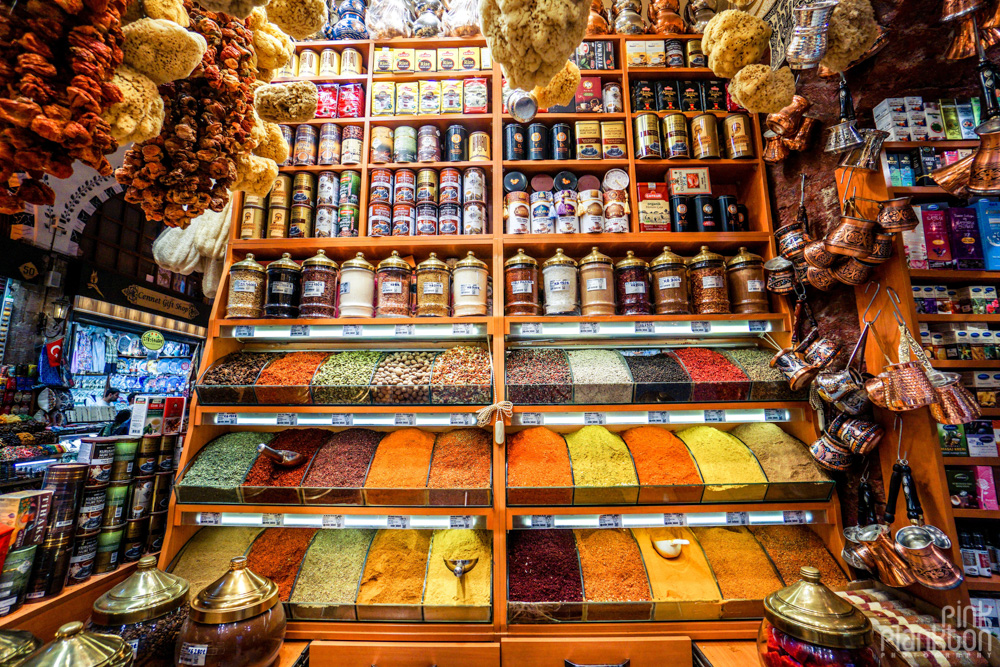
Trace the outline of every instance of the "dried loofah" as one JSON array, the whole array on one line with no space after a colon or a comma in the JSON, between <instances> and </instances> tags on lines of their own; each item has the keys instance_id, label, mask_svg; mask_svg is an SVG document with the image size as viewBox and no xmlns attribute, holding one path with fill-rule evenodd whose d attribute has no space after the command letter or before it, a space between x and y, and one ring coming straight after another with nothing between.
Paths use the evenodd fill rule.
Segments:
<instances>
[{"instance_id":1,"label":"dried loofah","mask_svg":"<svg viewBox=\"0 0 1000 667\"><path fill-rule=\"evenodd\" d=\"M539 108L548 108L554 106L565 105L574 100L575 94L581 80L580 68L572 61L568 61L562 70L544 87L535 87L533 93Z\"/></svg>"},{"instance_id":2,"label":"dried loofah","mask_svg":"<svg viewBox=\"0 0 1000 667\"><path fill-rule=\"evenodd\" d=\"M753 113L775 113L789 105L795 93L794 77L789 67L785 67L773 72L769 66L755 63L742 69L731 79L728 90L734 101Z\"/></svg>"},{"instance_id":3,"label":"dried loofah","mask_svg":"<svg viewBox=\"0 0 1000 667\"><path fill-rule=\"evenodd\" d=\"M267 137L267 131L265 123L257 114L251 107L253 125L250 130L250 135L245 148L252 150L261 144Z\"/></svg>"},{"instance_id":4,"label":"dried loofah","mask_svg":"<svg viewBox=\"0 0 1000 667\"><path fill-rule=\"evenodd\" d=\"M213 12L219 12L229 14L238 18L243 19L247 18L255 7L263 6L267 4L267 0L199 0L198 5L207 10Z\"/></svg>"},{"instance_id":5,"label":"dried loofah","mask_svg":"<svg viewBox=\"0 0 1000 667\"><path fill-rule=\"evenodd\" d=\"M714 16L707 25L702 40L702 48L708 59L708 64L716 76L731 78L743 67L758 62L768 47L772 30L767 23L758 18L740 10L726 10Z\"/></svg>"},{"instance_id":6,"label":"dried loofah","mask_svg":"<svg viewBox=\"0 0 1000 667\"><path fill-rule=\"evenodd\" d=\"M190 18L185 8L182 0L133 0L128 6L125 14L122 18L122 24L126 25L144 17L169 20L185 28L190 26Z\"/></svg>"},{"instance_id":7,"label":"dried loofah","mask_svg":"<svg viewBox=\"0 0 1000 667\"><path fill-rule=\"evenodd\" d=\"M221 259L212 261L204 268L202 284L203 295L211 299L215 297L221 282L224 266L224 261Z\"/></svg>"},{"instance_id":8,"label":"dried loofah","mask_svg":"<svg viewBox=\"0 0 1000 667\"><path fill-rule=\"evenodd\" d=\"M279 125L265 121L265 138L253 151L255 155L273 160L278 164L285 162L289 156L290 148L282 133Z\"/></svg>"},{"instance_id":9,"label":"dried loofah","mask_svg":"<svg viewBox=\"0 0 1000 667\"><path fill-rule=\"evenodd\" d=\"M589 0L480 0L480 26L490 48L492 58L501 64L511 87L529 91L536 86L543 87L564 68L566 62L580 43L586 31L590 5Z\"/></svg>"},{"instance_id":10,"label":"dried loofah","mask_svg":"<svg viewBox=\"0 0 1000 667\"><path fill-rule=\"evenodd\" d=\"M229 235L231 215L232 199L220 213L208 210L196 219L199 221L195 235L195 246L200 255L210 260L220 259L224 257Z\"/></svg>"},{"instance_id":11,"label":"dried loofah","mask_svg":"<svg viewBox=\"0 0 1000 667\"><path fill-rule=\"evenodd\" d=\"M146 76L157 85L188 77L202 59L207 48L207 42L201 34L187 30L176 23L165 19L142 18L122 28L125 38L123 46L124 63Z\"/></svg>"},{"instance_id":12,"label":"dried loofah","mask_svg":"<svg viewBox=\"0 0 1000 667\"><path fill-rule=\"evenodd\" d=\"M294 54L294 45L289 37L276 26L268 21L267 14L264 8L254 8L247 22L247 27L252 31L254 47L257 59L257 69L277 70L286 65Z\"/></svg>"},{"instance_id":13,"label":"dried loofah","mask_svg":"<svg viewBox=\"0 0 1000 667\"><path fill-rule=\"evenodd\" d=\"M198 268L201 256L194 244L199 225L195 225L196 219L188 227L184 228L171 227L166 229L158 236L153 245L153 254L155 263L163 269L184 275L188 275Z\"/></svg>"},{"instance_id":14,"label":"dried loofah","mask_svg":"<svg viewBox=\"0 0 1000 667\"><path fill-rule=\"evenodd\" d=\"M109 123L111 136L120 144L145 141L158 135L161 131L165 113L163 101L154 83L149 78L126 65L122 65L113 75L111 84L117 86L122 91L123 101L114 104L102 114L102 118Z\"/></svg>"},{"instance_id":15,"label":"dried loofah","mask_svg":"<svg viewBox=\"0 0 1000 667\"><path fill-rule=\"evenodd\" d=\"M275 78L277 70L273 70L261 68L257 68L256 80L262 83L270 83Z\"/></svg>"},{"instance_id":16,"label":"dried loofah","mask_svg":"<svg viewBox=\"0 0 1000 667\"><path fill-rule=\"evenodd\" d=\"M278 177L278 165L272 160L247 153L236 155L234 160L237 174L236 179L230 189L234 191L243 191L261 197L267 196Z\"/></svg>"},{"instance_id":17,"label":"dried loofah","mask_svg":"<svg viewBox=\"0 0 1000 667\"><path fill-rule=\"evenodd\" d=\"M832 13L829 25L827 51L820 64L835 72L840 72L846 69L850 63L857 59L875 42L879 35L879 28L874 17L874 12L869 0L841 0Z\"/></svg>"},{"instance_id":18,"label":"dried loofah","mask_svg":"<svg viewBox=\"0 0 1000 667\"><path fill-rule=\"evenodd\" d=\"M303 122L314 119L318 103L318 91L316 85L309 81L297 81L287 83L263 85L255 91L254 104L257 112L261 118L267 121L279 123L294 122Z\"/></svg>"},{"instance_id":19,"label":"dried loofah","mask_svg":"<svg viewBox=\"0 0 1000 667\"><path fill-rule=\"evenodd\" d=\"M267 7L267 14L268 20L276 25L285 33L296 40L304 40L321 30L327 22L328 16L328 9L324 0L271 0Z\"/></svg>"}]
</instances>

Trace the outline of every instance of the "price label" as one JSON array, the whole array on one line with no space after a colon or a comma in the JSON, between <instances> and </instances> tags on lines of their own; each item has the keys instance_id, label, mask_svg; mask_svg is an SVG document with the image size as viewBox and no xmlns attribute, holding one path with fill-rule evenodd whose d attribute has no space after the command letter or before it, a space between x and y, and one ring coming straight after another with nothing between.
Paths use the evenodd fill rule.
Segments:
<instances>
[{"instance_id":1,"label":"price label","mask_svg":"<svg viewBox=\"0 0 1000 667\"><path fill-rule=\"evenodd\" d=\"M267 513L262 514L261 525L266 526L283 526L284 523L283 514Z\"/></svg>"},{"instance_id":2,"label":"price label","mask_svg":"<svg viewBox=\"0 0 1000 667\"><path fill-rule=\"evenodd\" d=\"M353 414L333 414L331 417L331 426L353 426Z\"/></svg>"},{"instance_id":3,"label":"price label","mask_svg":"<svg viewBox=\"0 0 1000 667\"><path fill-rule=\"evenodd\" d=\"M341 529L345 527L345 519L344 515L322 515L322 526L325 528Z\"/></svg>"},{"instance_id":4,"label":"price label","mask_svg":"<svg viewBox=\"0 0 1000 667\"><path fill-rule=\"evenodd\" d=\"M520 413L520 421L521 425L543 425L543 418L541 413Z\"/></svg>"},{"instance_id":5,"label":"price label","mask_svg":"<svg viewBox=\"0 0 1000 667\"><path fill-rule=\"evenodd\" d=\"M655 327L654 322L648 321L636 321L634 325L634 332L637 334L644 333L655 333Z\"/></svg>"},{"instance_id":6,"label":"price label","mask_svg":"<svg viewBox=\"0 0 1000 667\"><path fill-rule=\"evenodd\" d=\"M584 423L587 425L602 425L606 424L606 415L603 413L590 412L586 412L584 415Z\"/></svg>"},{"instance_id":7,"label":"price label","mask_svg":"<svg viewBox=\"0 0 1000 667\"><path fill-rule=\"evenodd\" d=\"M251 325L238 325L234 327L234 336L237 338L254 337L255 333L255 327Z\"/></svg>"},{"instance_id":8,"label":"price label","mask_svg":"<svg viewBox=\"0 0 1000 667\"><path fill-rule=\"evenodd\" d=\"M726 512L726 525L745 526L749 525L749 512L742 511L744 512Z\"/></svg>"},{"instance_id":9,"label":"price label","mask_svg":"<svg viewBox=\"0 0 1000 667\"><path fill-rule=\"evenodd\" d=\"M182 645L178 664L183 665L197 667L201 667L205 665L210 645L196 644L185 642Z\"/></svg>"},{"instance_id":10,"label":"price label","mask_svg":"<svg viewBox=\"0 0 1000 667\"><path fill-rule=\"evenodd\" d=\"M297 425L297 415L294 413L278 413L276 416L276 426L293 426Z\"/></svg>"},{"instance_id":11,"label":"price label","mask_svg":"<svg viewBox=\"0 0 1000 667\"><path fill-rule=\"evenodd\" d=\"M692 321L690 324L692 333L711 333L711 325L709 321Z\"/></svg>"},{"instance_id":12,"label":"price label","mask_svg":"<svg viewBox=\"0 0 1000 667\"><path fill-rule=\"evenodd\" d=\"M784 411L779 409L764 409L764 418L766 422L780 421L784 421Z\"/></svg>"},{"instance_id":13,"label":"price label","mask_svg":"<svg viewBox=\"0 0 1000 667\"><path fill-rule=\"evenodd\" d=\"M664 513L664 526L686 526L687 522L686 515L682 513Z\"/></svg>"},{"instance_id":14,"label":"price label","mask_svg":"<svg viewBox=\"0 0 1000 667\"><path fill-rule=\"evenodd\" d=\"M359 337L363 335L363 325L344 325L342 328L342 335L345 337Z\"/></svg>"},{"instance_id":15,"label":"price label","mask_svg":"<svg viewBox=\"0 0 1000 667\"><path fill-rule=\"evenodd\" d=\"M452 335L472 335L474 332L474 326L471 324L467 324L464 323L460 324L452 324Z\"/></svg>"},{"instance_id":16,"label":"price label","mask_svg":"<svg viewBox=\"0 0 1000 667\"><path fill-rule=\"evenodd\" d=\"M783 513L783 520L785 524L804 524L808 523L807 519L806 512L801 510L785 510Z\"/></svg>"},{"instance_id":17,"label":"price label","mask_svg":"<svg viewBox=\"0 0 1000 667\"><path fill-rule=\"evenodd\" d=\"M310 325L292 325L290 328L290 337L310 337Z\"/></svg>"},{"instance_id":18,"label":"price label","mask_svg":"<svg viewBox=\"0 0 1000 667\"><path fill-rule=\"evenodd\" d=\"M531 515L530 524L532 528L555 528L555 522L554 515Z\"/></svg>"},{"instance_id":19,"label":"price label","mask_svg":"<svg viewBox=\"0 0 1000 667\"><path fill-rule=\"evenodd\" d=\"M750 332L767 332L767 322L759 320L750 320L748 323L748 327Z\"/></svg>"},{"instance_id":20,"label":"price label","mask_svg":"<svg viewBox=\"0 0 1000 667\"><path fill-rule=\"evenodd\" d=\"M394 329L395 335L400 336L410 336L414 335L415 328L413 324L397 324Z\"/></svg>"},{"instance_id":21,"label":"price label","mask_svg":"<svg viewBox=\"0 0 1000 667\"><path fill-rule=\"evenodd\" d=\"M450 424L454 426L471 426L477 423L475 415L468 413L452 413L450 416Z\"/></svg>"},{"instance_id":22,"label":"price label","mask_svg":"<svg viewBox=\"0 0 1000 667\"><path fill-rule=\"evenodd\" d=\"M580 322L579 325L579 333L585 335L592 335L600 333L600 324L596 322Z\"/></svg>"},{"instance_id":23,"label":"price label","mask_svg":"<svg viewBox=\"0 0 1000 667\"><path fill-rule=\"evenodd\" d=\"M202 512L199 516L199 524L205 526L217 526L221 524L221 513L215 512Z\"/></svg>"},{"instance_id":24,"label":"price label","mask_svg":"<svg viewBox=\"0 0 1000 667\"><path fill-rule=\"evenodd\" d=\"M387 518L387 527L391 529L408 529L410 526L410 516L405 516L389 515Z\"/></svg>"},{"instance_id":25,"label":"price label","mask_svg":"<svg viewBox=\"0 0 1000 667\"><path fill-rule=\"evenodd\" d=\"M472 516L465 515L463 516L449 516L449 526L453 529L470 529L474 524L474 520Z\"/></svg>"},{"instance_id":26,"label":"price label","mask_svg":"<svg viewBox=\"0 0 1000 667\"><path fill-rule=\"evenodd\" d=\"M416 423L416 418L414 413L396 413L394 416L394 425L399 426L414 426Z\"/></svg>"},{"instance_id":27,"label":"price label","mask_svg":"<svg viewBox=\"0 0 1000 667\"><path fill-rule=\"evenodd\" d=\"M217 413L215 417L215 425L236 425L238 422L238 418L236 413Z\"/></svg>"},{"instance_id":28,"label":"price label","mask_svg":"<svg viewBox=\"0 0 1000 667\"><path fill-rule=\"evenodd\" d=\"M543 328L541 323L521 323L521 333L525 335L543 334Z\"/></svg>"},{"instance_id":29,"label":"price label","mask_svg":"<svg viewBox=\"0 0 1000 667\"><path fill-rule=\"evenodd\" d=\"M717 423L725 422L726 420L725 410L717 409L713 410L704 410L704 422Z\"/></svg>"},{"instance_id":30,"label":"price label","mask_svg":"<svg viewBox=\"0 0 1000 667\"><path fill-rule=\"evenodd\" d=\"M598 521L598 526L601 528L622 528L622 515L618 514L606 514L604 515L600 515Z\"/></svg>"},{"instance_id":31,"label":"price label","mask_svg":"<svg viewBox=\"0 0 1000 667\"><path fill-rule=\"evenodd\" d=\"M647 414L647 421L651 424L665 424L669 423L669 413L665 411L649 411Z\"/></svg>"}]
</instances>

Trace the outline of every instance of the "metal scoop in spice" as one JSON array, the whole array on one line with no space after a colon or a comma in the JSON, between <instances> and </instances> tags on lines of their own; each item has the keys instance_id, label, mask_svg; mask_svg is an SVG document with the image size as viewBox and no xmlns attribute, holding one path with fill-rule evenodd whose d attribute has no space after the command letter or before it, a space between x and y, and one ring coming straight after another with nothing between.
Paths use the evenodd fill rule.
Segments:
<instances>
[{"instance_id":1,"label":"metal scoop in spice","mask_svg":"<svg viewBox=\"0 0 1000 667\"><path fill-rule=\"evenodd\" d=\"M460 578L466 573L472 570L478 562L479 558L467 559L452 559L444 558L444 563L455 576Z\"/></svg>"},{"instance_id":2,"label":"metal scoop in spice","mask_svg":"<svg viewBox=\"0 0 1000 667\"><path fill-rule=\"evenodd\" d=\"M652 545L657 553L664 559L672 559L678 557L682 551L682 546L690 544L690 540L679 539L657 540L651 538Z\"/></svg>"},{"instance_id":3,"label":"metal scoop in spice","mask_svg":"<svg viewBox=\"0 0 1000 667\"><path fill-rule=\"evenodd\" d=\"M258 445L258 451L263 455L273 461L275 465L283 467L296 467L306 462L307 458L304 454L298 453L288 450L277 450L270 447L263 443Z\"/></svg>"}]
</instances>

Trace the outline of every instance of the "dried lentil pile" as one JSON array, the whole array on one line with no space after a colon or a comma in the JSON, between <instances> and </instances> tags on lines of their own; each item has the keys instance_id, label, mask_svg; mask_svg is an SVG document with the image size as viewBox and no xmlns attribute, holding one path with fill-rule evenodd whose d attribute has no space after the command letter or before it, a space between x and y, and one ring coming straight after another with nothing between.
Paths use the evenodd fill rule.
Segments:
<instances>
[{"instance_id":1,"label":"dried lentil pile","mask_svg":"<svg viewBox=\"0 0 1000 667\"><path fill-rule=\"evenodd\" d=\"M683 348L674 352L694 382L692 397L692 401L739 401L747 399L749 392L749 379L742 370L716 351L706 348Z\"/></svg>"},{"instance_id":2,"label":"dried lentil pile","mask_svg":"<svg viewBox=\"0 0 1000 667\"><path fill-rule=\"evenodd\" d=\"M300 430L290 429L282 431L271 441L270 446L278 450L287 450L306 455L307 462L294 468L278 466L267 456L259 456L248 473L244 482L244 486L296 487L300 485L308 467L308 462L312 457L331 437L332 433L326 430L309 428Z\"/></svg>"},{"instance_id":3,"label":"dried lentil pile","mask_svg":"<svg viewBox=\"0 0 1000 667\"><path fill-rule=\"evenodd\" d=\"M218 404L255 403L253 387L262 368L271 361L282 355L278 353L260 353L239 351L228 355L214 365L202 376L201 383L204 387L198 391L200 401Z\"/></svg>"},{"instance_id":4,"label":"dried lentil pile","mask_svg":"<svg viewBox=\"0 0 1000 667\"><path fill-rule=\"evenodd\" d=\"M431 378L432 404L464 405L490 403L492 396L492 365L489 351L483 347L457 346L447 350L436 358Z\"/></svg>"},{"instance_id":5,"label":"dried lentil pile","mask_svg":"<svg viewBox=\"0 0 1000 667\"><path fill-rule=\"evenodd\" d=\"M467 428L440 434L436 439L427 487L432 488L485 488L490 486L490 469L492 441L490 431L478 428Z\"/></svg>"},{"instance_id":6,"label":"dried lentil pile","mask_svg":"<svg viewBox=\"0 0 1000 667\"><path fill-rule=\"evenodd\" d=\"M717 601L721 599L721 593L706 559L693 533L687 528L666 527L631 529L641 552L648 576L654 600L696 600ZM672 540L688 540L690 544L682 546L680 555L671 559L662 558L654 548L653 541Z\"/></svg>"},{"instance_id":7,"label":"dried lentil pile","mask_svg":"<svg viewBox=\"0 0 1000 667\"><path fill-rule=\"evenodd\" d=\"M329 355L325 352L292 352L270 364L260 373L255 390L258 402L269 404L307 404L311 402L309 386L318 367Z\"/></svg>"},{"instance_id":8,"label":"dried lentil pile","mask_svg":"<svg viewBox=\"0 0 1000 667\"><path fill-rule=\"evenodd\" d=\"M582 602L583 594L580 569L574 535L570 530L518 530L509 532L507 542L509 600L520 602Z\"/></svg>"},{"instance_id":9,"label":"dried lentil pile","mask_svg":"<svg viewBox=\"0 0 1000 667\"><path fill-rule=\"evenodd\" d=\"M365 485L366 488L426 488L428 472L435 439L434 434L411 428L394 431L386 435L380 443L371 465Z\"/></svg>"},{"instance_id":10,"label":"dried lentil pile","mask_svg":"<svg viewBox=\"0 0 1000 667\"><path fill-rule=\"evenodd\" d=\"M479 530L448 529L435 531L432 539L426 586L423 601L424 605L488 605L491 601L492 563L491 532ZM459 578L445 565L445 559L478 559L476 566Z\"/></svg>"},{"instance_id":11,"label":"dried lentil pile","mask_svg":"<svg viewBox=\"0 0 1000 667\"><path fill-rule=\"evenodd\" d=\"M171 572L189 581L189 599L193 600L201 590L221 577L227 572L232 558L245 555L247 550L263 529L257 527L207 527L199 530L185 545Z\"/></svg>"},{"instance_id":12,"label":"dried lentil pile","mask_svg":"<svg viewBox=\"0 0 1000 667\"><path fill-rule=\"evenodd\" d=\"M762 548L751 533L744 527L720 527L702 528L696 527L691 529L700 543L716 577L718 585L724 599L762 599L783 586Z\"/></svg>"},{"instance_id":13,"label":"dried lentil pile","mask_svg":"<svg viewBox=\"0 0 1000 667\"><path fill-rule=\"evenodd\" d=\"M800 441L784 432L780 427L771 423L748 423L736 427L730 433L744 442L756 456L767 477L770 482L799 482L828 481L827 475L819 469L805 445Z\"/></svg>"},{"instance_id":14,"label":"dried lentil pile","mask_svg":"<svg viewBox=\"0 0 1000 667\"><path fill-rule=\"evenodd\" d=\"M568 362L565 353L558 349L515 349L507 352L505 363L505 372L508 400L516 404L560 404L572 402L573 394L572 379Z\"/></svg>"},{"instance_id":15,"label":"dried lentil pile","mask_svg":"<svg viewBox=\"0 0 1000 667\"><path fill-rule=\"evenodd\" d=\"M370 391L369 384L373 373L383 353L376 351L345 351L330 356L318 369L312 380L313 399L316 404L358 404L367 403Z\"/></svg>"},{"instance_id":16,"label":"dried lentil pile","mask_svg":"<svg viewBox=\"0 0 1000 667\"><path fill-rule=\"evenodd\" d=\"M627 354L624 357L635 384L635 394L634 399L636 403L673 402L686 402L691 398L692 380L678 361L671 354L661 353L653 355Z\"/></svg>"},{"instance_id":17,"label":"dried lentil pile","mask_svg":"<svg viewBox=\"0 0 1000 667\"><path fill-rule=\"evenodd\" d=\"M600 349L568 350L567 355L574 384L574 402L581 404L618 404L631 402L633 390L632 381L626 364L620 354L614 350Z\"/></svg>"},{"instance_id":18,"label":"dried lentil pile","mask_svg":"<svg viewBox=\"0 0 1000 667\"><path fill-rule=\"evenodd\" d=\"M178 486L205 487L223 489L233 489L241 485L248 470L258 456L257 446L261 443L267 444L273 439L274 434L263 432L235 432L222 435L209 443L202 449Z\"/></svg>"},{"instance_id":19,"label":"dried lentil pile","mask_svg":"<svg viewBox=\"0 0 1000 667\"><path fill-rule=\"evenodd\" d=\"M702 479L688 449L681 440L665 428L654 426L643 426L626 430L622 436L632 455L639 482L643 485L681 485L702 484Z\"/></svg>"},{"instance_id":20,"label":"dried lentil pile","mask_svg":"<svg viewBox=\"0 0 1000 667\"><path fill-rule=\"evenodd\" d=\"M573 482L568 451L562 435L540 425L517 432L507 437L507 481L509 501L514 504L572 504ZM515 492L516 487L563 487L541 492Z\"/></svg>"},{"instance_id":21,"label":"dried lentil pile","mask_svg":"<svg viewBox=\"0 0 1000 667\"><path fill-rule=\"evenodd\" d=\"M792 400L803 398L808 391L792 392L784 375L778 369L770 367L770 361L774 355L773 351L756 348L738 348L722 351L723 355L741 367L752 382L750 400L768 401L773 400Z\"/></svg>"},{"instance_id":22,"label":"dried lentil pile","mask_svg":"<svg viewBox=\"0 0 1000 667\"><path fill-rule=\"evenodd\" d=\"M375 534L375 530L361 529L346 529L342 530L322 530L315 536L305 556L300 573L290 600L293 603L317 603L350 604L354 602L367 551Z\"/></svg>"},{"instance_id":23,"label":"dried lentil pile","mask_svg":"<svg viewBox=\"0 0 1000 667\"><path fill-rule=\"evenodd\" d=\"M651 597L649 585L639 549L630 532L624 529L602 529L584 530L578 529L573 531L578 549L582 568L586 600L598 602L631 601L649 601Z\"/></svg>"},{"instance_id":24,"label":"dried lentil pile","mask_svg":"<svg viewBox=\"0 0 1000 667\"><path fill-rule=\"evenodd\" d=\"M715 428L706 426L694 426L675 433L688 447L698 465L706 486L704 500L720 501L729 500L761 500L765 496L767 480L753 455L743 442L727 433Z\"/></svg>"},{"instance_id":25,"label":"dried lentil pile","mask_svg":"<svg viewBox=\"0 0 1000 667\"><path fill-rule=\"evenodd\" d=\"M425 404L430 402L429 385L432 367L436 352L407 352L386 353L381 359L371 380L373 401L377 403Z\"/></svg>"},{"instance_id":26,"label":"dried lentil pile","mask_svg":"<svg viewBox=\"0 0 1000 667\"><path fill-rule=\"evenodd\" d=\"M357 598L357 604L417 604L421 603L427 561L432 531L424 530L394 530L378 530L369 550Z\"/></svg>"},{"instance_id":27,"label":"dried lentil pile","mask_svg":"<svg viewBox=\"0 0 1000 667\"><path fill-rule=\"evenodd\" d=\"M269 578L278 586L280 599L284 602L288 601L298 571L312 539L319 529L291 528L268 528L256 539L247 556L247 567L259 575Z\"/></svg>"},{"instance_id":28,"label":"dried lentil pile","mask_svg":"<svg viewBox=\"0 0 1000 667\"><path fill-rule=\"evenodd\" d=\"M785 583L789 585L800 579L799 571L802 566L813 566L820 570L824 584L834 588L841 588L847 585L848 579L821 539L808 526L800 525L776 526L752 526L750 530L767 552Z\"/></svg>"},{"instance_id":29,"label":"dried lentil pile","mask_svg":"<svg viewBox=\"0 0 1000 667\"><path fill-rule=\"evenodd\" d=\"M585 426L575 432L567 435L566 439L572 463L575 486L637 486L638 481L629 451L622 438L602 426Z\"/></svg>"},{"instance_id":30,"label":"dried lentil pile","mask_svg":"<svg viewBox=\"0 0 1000 667\"><path fill-rule=\"evenodd\" d=\"M331 435L316 454L308 474L301 485L305 487L348 488L359 488L363 486L368 469L379 443L385 434L373 430L353 428Z\"/></svg>"}]
</instances>

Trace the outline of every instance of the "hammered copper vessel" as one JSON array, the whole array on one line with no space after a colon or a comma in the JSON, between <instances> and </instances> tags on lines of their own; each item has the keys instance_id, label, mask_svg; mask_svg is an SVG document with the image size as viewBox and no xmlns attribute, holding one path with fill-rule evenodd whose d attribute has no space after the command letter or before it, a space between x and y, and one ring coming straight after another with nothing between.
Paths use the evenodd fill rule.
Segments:
<instances>
[{"instance_id":1,"label":"hammered copper vessel","mask_svg":"<svg viewBox=\"0 0 1000 667\"><path fill-rule=\"evenodd\" d=\"M768 291L778 294L788 294L794 292L794 281L795 277L792 263L783 257L778 256L769 260L764 263L764 268L767 272L767 282L766 286Z\"/></svg>"},{"instance_id":2,"label":"hammered copper vessel","mask_svg":"<svg viewBox=\"0 0 1000 667\"><path fill-rule=\"evenodd\" d=\"M825 469L836 472L848 470L853 465L854 459L849 450L827 433L823 432L819 438L810 445L810 453L819 466Z\"/></svg>"},{"instance_id":3,"label":"hammered copper vessel","mask_svg":"<svg viewBox=\"0 0 1000 667\"><path fill-rule=\"evenodd\" d=\"M796 222L784 226L775 231L775 236L779 253L787 259L793 261L797 258L801 257L802 252L809 240L805 227L802 223Z\"/></svg>"},{"instance_id":4,"label":"hammered copper vessel","mask_svg":"<svg viewBox=\"0 0 1000 667\"><path fill-rule=\"evenodd\" d=\"M775 135L773 132L767 131L763 134L765 143L763 155L764 161L770 164L776 164L781 162L789 156L791 151L780 136Z\"/></svg>"},{"instance_id":5,"label":"hammered copper vessel","mask_svg":"<svg viewBox=\"0 0 1000 667\"><path fill-rule=\"evenodd\" d=\"M803 250L803 255L806 262L809 266L819 269L824 269L833 266L841 257L827 251L823 240L810 241Z\"/></svg>"},{"instance_id":6,"label":"hammered copper vessel","mask_svg":"<svg viewBox=\"0 0 1000 667\"><path fill-rule=\"evenodd\" d=\"M869 256L874 248L874 221L845 215L841 217L841 222L827 236L824 241L826 249L831 253L860 258Z\"/></svg>"},{"instance_id":7,"label":"hammered copper vessel","mask_svg":"<svg viewBox=\"0 0 1000 667\"><path fill-rule=\"evenodd\" d=\"M971 194L984 196L1000 194L1000 118L994 118L979 125L975 130L980 139L980 146L973 158L968 185L968 189Z\"/></svg>"},{"instance_id":8,"label":"hammered copper vessel","mask_svg":"<svg viewBox=\"0 0 1000 667\"><path fill-rule=\"evenodd\" d=\"M874 449L881 440L885 432L884 428L878 423L852 417L844 414L839 414L827 426L827 430L840 442L849 448L852 453L860 455L866 454Z\"/></svg>"},{"instance_id":9,"label":"hammered copper vessel","mask_svg":"<svg viewBox=\"0 0 1000 667\"><path fill-rule=\"evenodd\" d=\"M975 25L971 17L960 20L951 44L945 52L944 58L948 60L959 60L971 57L976 54L976 42L977 38Z\"/></svg>"},{"instance_id":10,"label":"hammered copper vessel","mask_svg":"<svg viewBox=\"0 0 1000 667\"><path fill-rule=\"evenodd\" d=\"M812 366L798 356L792 348L785 348L777 353L769 362L770 366L780 371L786 378L792 391L797 391L806 388L817 375L820 369Z\"/></svg>"},{"instance_id":11,"label":"hammered copper vessel","mask_svg":"<svg viewBox=\"0 0 1000 667\"><path fill-rule=\"evenodd\" d=\"M830 269L834 277L840 282L849 285L855 286L865 284L869 279L873 270L875 265L855 257L848 257L846 261Z\"/></svg>"},{"instance_id":12,"label":"hammered copper vessel","mask_svg":"<svg viewBox=\"0 0 1000 667\"><path fill-rule=\"evenodd\" d=\"M804 353L804 357L807 363L815 367L824 368L830 364L840 356L843 350L842 344L838 340L825 338L819 338L810 344Z\"/></svg>"},{"instance_id":13,"label":"hammered copper vessel","mask_svg":"<svg viewBox=\"0 0 1000 667\"><path fill-rule=\"evenodd\" d=\"M806 116L802 120L797 131L793 137L783 139L784 145L789 149L800 152L806 151L810 147L815 129L821 124L818 118Z\"/></svg>"},{"instance_id":14,"label":"hammered copper vessel","mask_svg":"<svg viewBox=\"0 0 1000 667\"><path fill-rule=\"evenodd\" d=\"M887 366L882 374L885 380L885 402L888 409L895 411L908 411L931 405L935 400L934 388L930 381L924 368L919 362L909 361Z\"/></svg>"},{"instance_id":15,"label":"hammered copper vessel","mask_svg":"<svg viewBox=\"0 0 1000 667\"><path fill-rule=\"evenodd\" d=\"M814 287L822 291L831 291L840 283L833 274L831 269L818 269L813 267L809 267L806 274L806 281Z\"/></svg>"},{"instance_id":16,"label":"hammered copper vessel","mask_svg":"<svg viewBox=\"0 0 1000 667\"><path fill-rule=\"evenodd\" d=\"M964 424L979 418L981 412L979 404L967 389L961 385L961 375L957 373L940 373L932 382L936 399L930 406L931 415L938 423L951 425Z\"/></svg>"},{"instance_id":17,"label":"hammered copper vessel","mask_svg":"<svg viewBox=\"0 0 1000 667\"><path fill-rule=\"evenodd\" d=\"M876 265L881 264L887 261L892 257L894 245L894 234L883 232L878 232L875 236L875 241L872 253L862 260L867 264Z\"/></svg>"},{"instance_id":18,"label":"hammered copper vessel","mask_svg":"<svg viewBox=\"0 0 1000 667\"><path fill-rule=\"evenodd\" d=\"M949 22L966 16L982 8L984 4L984 0L943 0L941 22Z\"/></svg>"},{"instance_id":19,"label":"hammered copper vessel","mask_svg":"<svg viewBox=\"0 0 1000 667\"><path fill-rule=\"evenodd\" d=\"M878 202L879 210L876 220L879 225L888 232L912 231L920 223L911 203L911 197L901 197Z\"/></svg>"},{"instance_id":20,"label":"hammered copper vessel","mask_svg":"<svg viewBox=\"0 0 1000 667\"><path fill-rule=\"evenodd\" d=\"M804 113L811 105L808 99L800 95L794 95L790 104L779 111L767 115L766 124L769 130L781 137L792 137L798 129Z\"/></svg>"}]
</instances>

